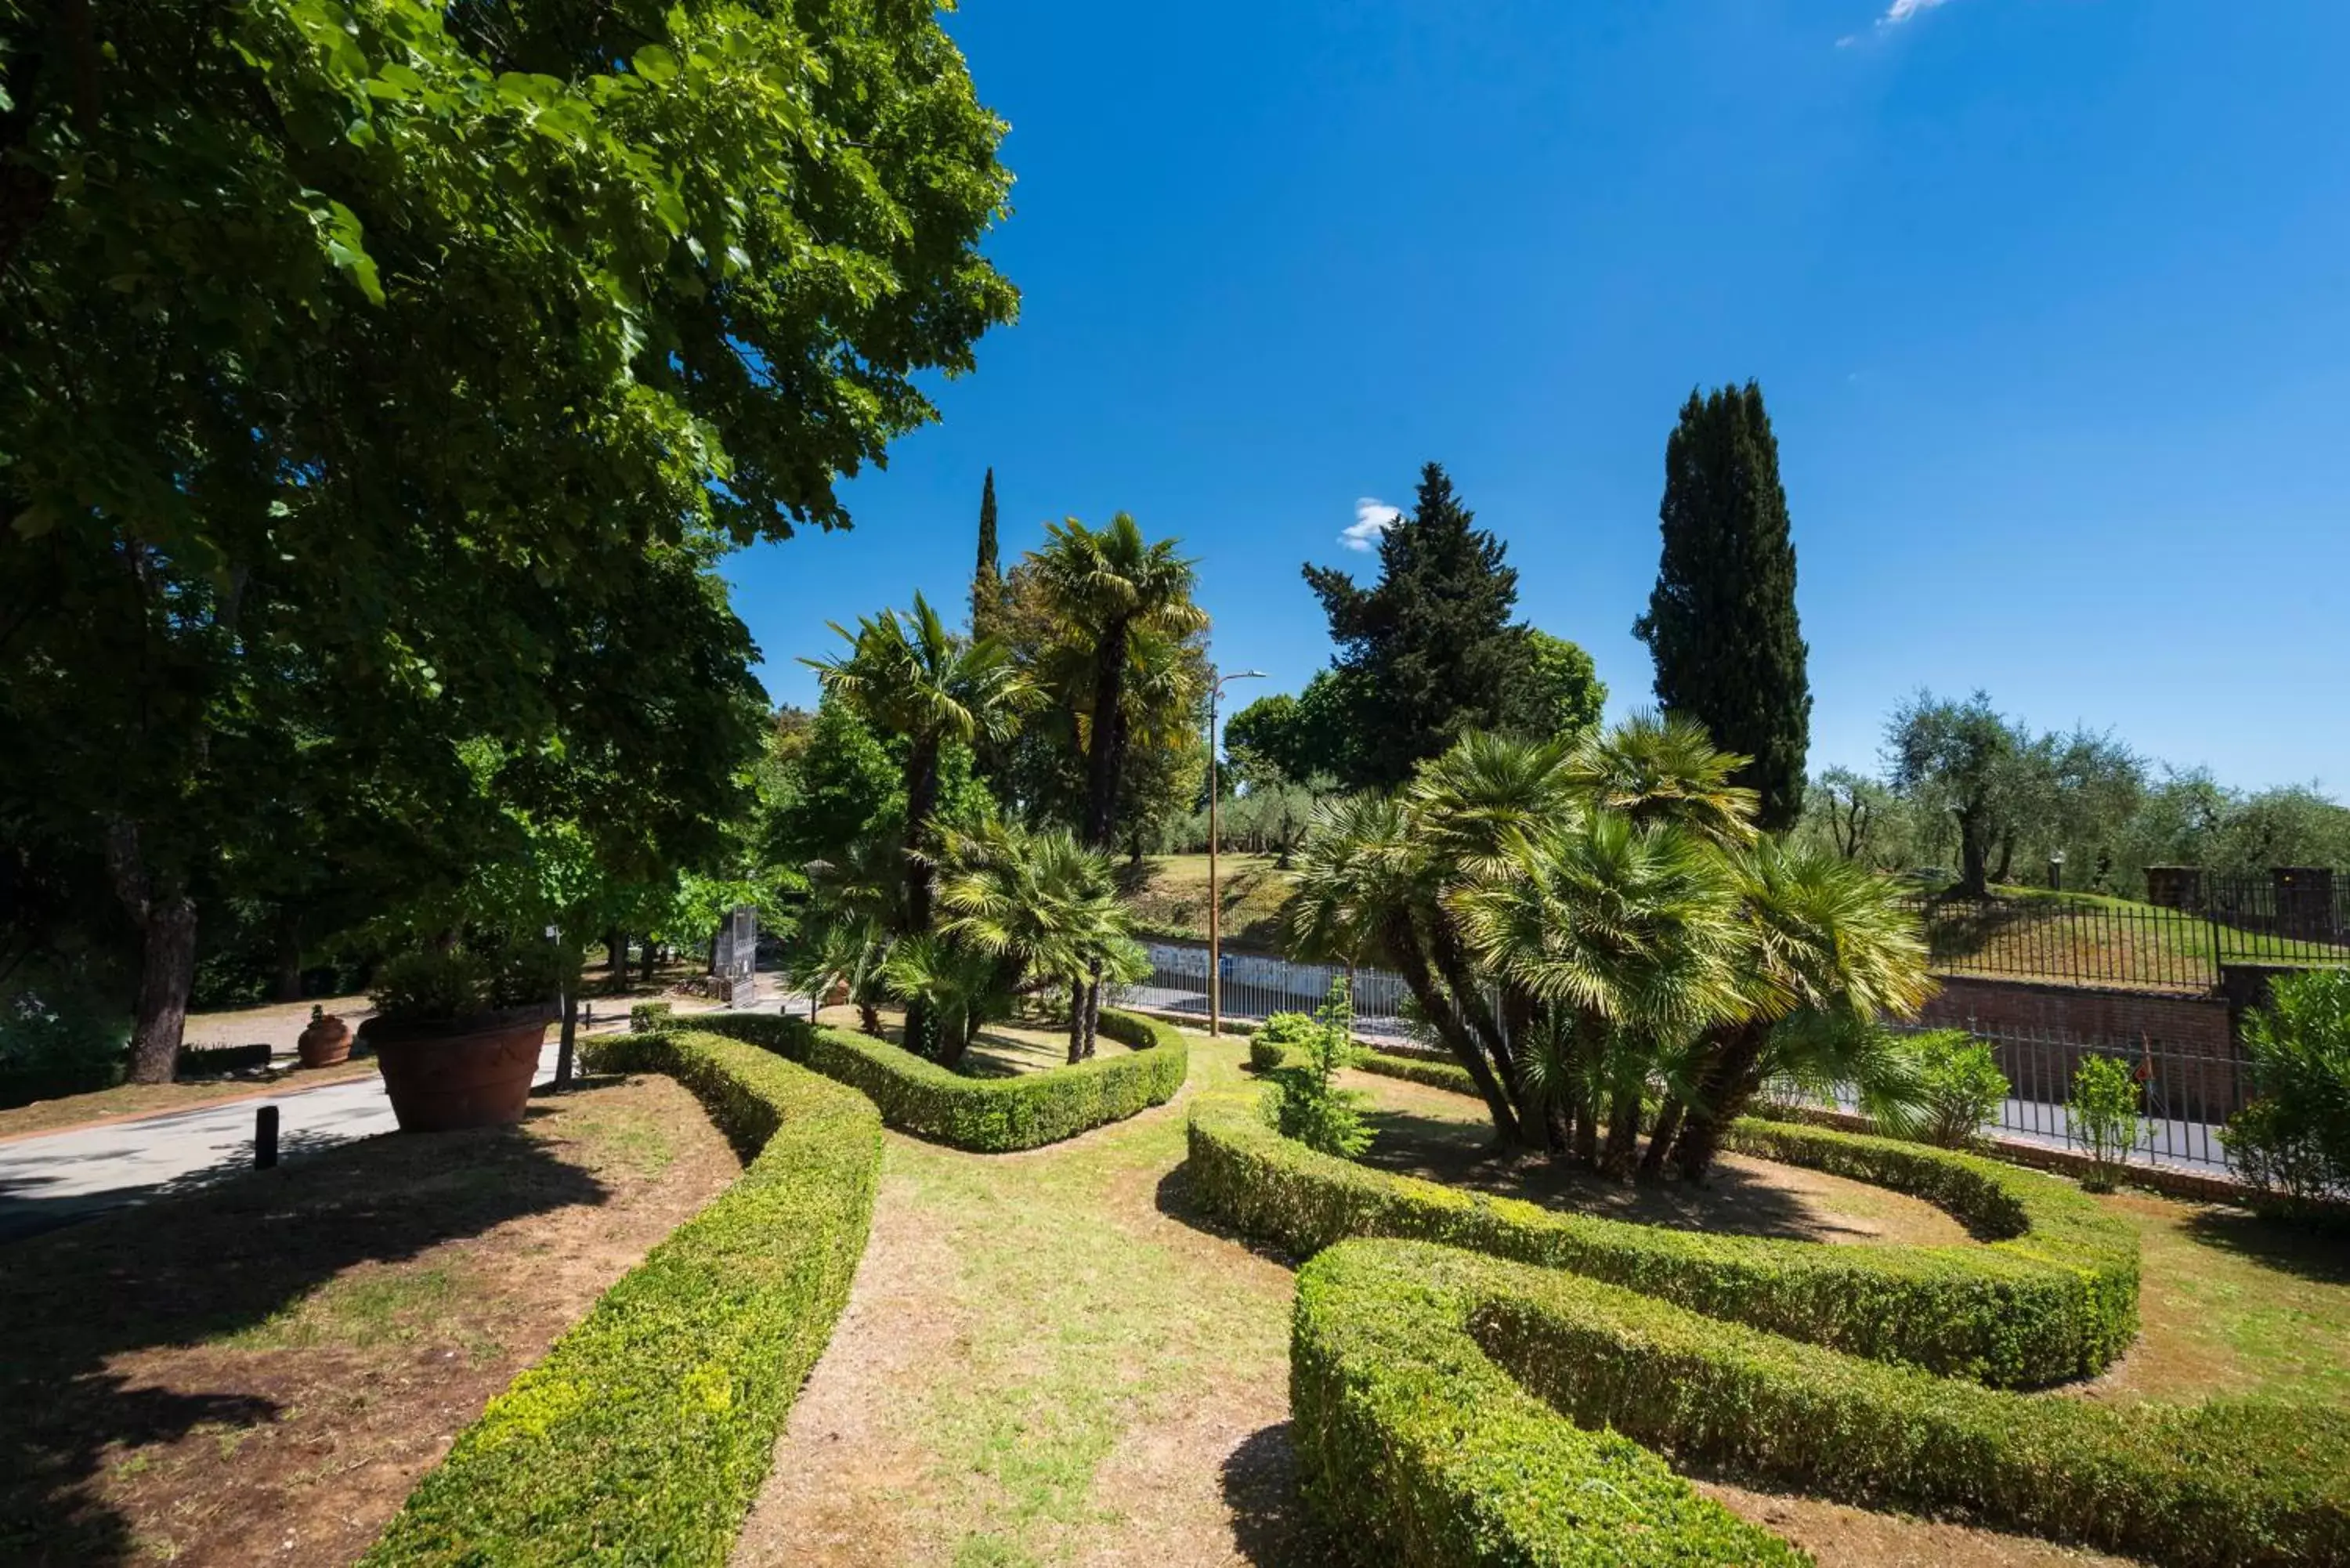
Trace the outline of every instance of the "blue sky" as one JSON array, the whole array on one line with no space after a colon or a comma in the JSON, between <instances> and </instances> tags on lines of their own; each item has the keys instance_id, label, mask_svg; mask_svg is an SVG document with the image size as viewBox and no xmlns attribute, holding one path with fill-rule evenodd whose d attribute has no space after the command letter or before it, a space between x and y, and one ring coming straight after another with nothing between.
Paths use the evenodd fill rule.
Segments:
<instances>
[{"instance_id":1,"label":"blue sky","mask_svg":"<svg viewBox=\"0 0 2350 1568\"><path fill-rule=\"evenodd\" d=\"M2350 8L2329 0L1726 0L1642 7L1527 0L1350 0L1343 5L1118 6L1063 0L973 0L952 22L985 99L1008 119L1016 211L990 251L1025 294L1021 322L982 343L977 374L938 389L943 418L847 490L858 527L747 551L727 567L778 700L813 699L798 654L828 650L825 625L925 593L962 607L983 469L995 467L1007 558L1038 541L1045 519L1128 512L1198 556L1219 661L1295 691L1330 653L1300 562L1359 562L1342 538L1364 502L1407 503L1419 462L1439 459L1521 571L1521 613L1591 649L1619 712L1648 700L1650 666L1628 630L1653 582L1664 437L1692 386L1759 378L1781 441L1812 660L1814 764L1873 763L1886 712L1912 688L1988 689L2002 707L2043 726L2107 725L2143 752L2247 785L2316 780L2350 797L2350 120L2341 91Z\"/></svg>"}]
</instances>

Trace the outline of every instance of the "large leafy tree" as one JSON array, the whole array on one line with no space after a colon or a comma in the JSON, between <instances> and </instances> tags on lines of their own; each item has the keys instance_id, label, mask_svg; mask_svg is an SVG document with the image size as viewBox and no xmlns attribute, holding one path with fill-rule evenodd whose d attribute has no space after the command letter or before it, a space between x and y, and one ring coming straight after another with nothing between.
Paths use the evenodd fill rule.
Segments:
<instances>
[{"instance_id":1,"label":"large leafy tree","mask_svg":"<svg viewBox=\"0 0 2350 1568\"><path fill-rule=\"evenodd\" d=\"M931 11L852 0L805 6L328 0L100 6L0 2L0 711L21 743L0 782L54 840L100 851L146 952L134 1036L141 1075L165 1071L176 1044L197 915L227 849L263 842L248 806L273 780L369 778L433 841L466 855L498 822L453 747L481 739L528 810L582 809L623 860L659 837L654 781L602 761L690 718L691 666L730 693L748 643L695 607L709 545L847 522L833 485L932 414L916 378L969 368L973 340L1016 303L976 248L1008 189L990 115ZM671 595L676 628L713 633L696 656L619 668L584 706L564 667L662 632L645 594ZM732 778L739 758L712 744L675 754L689 802Z\"/></svg>"},{"instance_id":2,"label":"large leafy tree","mask_svg":"<svg viewBox=\"0 0 2350 1568\"><path fill-rule=\"evenodd\" d=\"M1505 564L1506 548L1493 534L1477 527L1441 465L1430 462L1422 471L1413 510L1380 535L1378 581L1366 588L1338 569L1307 565L1303 573L1328 618L1355 740L1336 775L1349 787L1394 787L1466 730L1514 730L1529 681L1532 649L1523 628L1510 620L1516 597L1516 572Z\"/></svg>"},{"instance_id":3,"label":"large leafy tree","mask_svg":"<svg viewBox=\"0 0 2350 1568\"><path fill-rule=\"evenodd\" d=\"M1758 794L1758 826L1775 833L1794 826L1801 812L1811 707L1804 644L1795 606L1796 562L1775 443L1759 385L1752 381L1701 396L1693 390L1667 446L1665 487L1660 506L1661 561L1648 608L1633 628L1655 657L1655 693L1667 711L1701 722L1721 747L1747 758L1740 781Z\"/></svg>"}]
</instances>

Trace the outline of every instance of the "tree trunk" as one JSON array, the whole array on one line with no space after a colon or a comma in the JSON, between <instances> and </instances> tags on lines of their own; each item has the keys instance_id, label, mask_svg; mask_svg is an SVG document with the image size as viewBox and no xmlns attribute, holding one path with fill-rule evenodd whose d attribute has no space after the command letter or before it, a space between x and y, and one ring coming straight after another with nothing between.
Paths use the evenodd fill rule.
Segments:
<instances>
[{"instance_id":1,"label":"tree trunk","mask_svg":"<svg viewBox=\"0 0 2350 1568\"><path fill-rule=\"evenodd\" d=\"M1073 1065L1083 1060L1085 1044L1085 1016L1086 978L1081 972L1069 976L1070 1005L1067 1064Z\"/></svg>"},{"instance_id":2,"label":"tree trunk","mask_svg":"<svg viewBox=\"0 0 2350 1568\"><path fill-rule=\"evenodd\" d=\"M1960 813L1959 822L1961 843L1962 872L1960 892L1969 898L1982 898L1988 896L1987 845L1979 813Z\"/></svg>"},{"instance_id":3,"label":"tree trunk","mask_svg":"<svg viewBox=\"0 0 2350 1568\"><path fill-rule=\"evenodd\" d=\"M1620 1086L1615 1091L1606 1145L1600 1159L1600 1171L1612 1179L1624 1180L1631 1175L1634 1158L1638 1151L1641 1096L1638 1084L1627 1088Z\"/></svg>"},{"instance_id":4,"label":"tree trunk","mask_svg":"<svg viewBox=\"0 0 2350 1568\"><path fill-rule=\"evenodd\" d=\"M606 932L607 962L605 967L608 972L624 982L628 967L627 959L628 933L617 929Z\"/></svg>"},{"instance_id":5,"label":"tree trunk","mask_svg":"<svg viewBox=\"0 0 2350 1568\"><path fill-rule=\"evenodd\" d=\"M563 993L557 1064L555 1077L555 1086L559 1089L570 1087L573 1083L578 1002L576 983L567 982Z\"/></svg>"},{"instance_id":6,"label":"tree trunk","mask_svg":"<svg viewBox=\"0 0 2350 1568\"><path fill-rule=\"evenodd\" d=\"M1100 961L1097 960L1092 965L1085 990L1085 1004L1083 1017L1083 1045L1082 1059L1092 1059L1096 1053L1098 1020L1102 999L1103 984Z\"/></svg>"},{"instance_id":7,"label":"tree trunk","mask_svg":"<svg viewBox=\"0 0 2350 1568\"><path fill-rule=\"evenodd\" d=\"M1722 1037L1697 1085L1671 1158L1686 1179L1702 1179L1718 1151L1723 1131L1743 1110L1754 1089L1753 1077L1768 1039L1769 1024L1761 1023L1740 1024Z\"/></svg>"},{"instance_id":8,"label":"tree trunk","mask_svg":"<svg viewBox=\"0 0 2350 1568\"><path fill-rule=\"evenodd\" d=\"M131 1044L131 1079L141 1084L160 1084L172 1081L183 1036L186 1011L195 967L197 913L193 899L180 892L151 900L143 927L140 978Z\"/></svg>"},{"instance_id":9,"label":"tree trunk","mask_svg":"<svg viewBox=\"0 0 2350 1568\"><path fill-rule=\"evenodd\" d=\"M2015 831L2011 827L2002 835L2000 857L1997 868L1991 873L1990 881L2004 885L2010 880L2015 841Z\"/></svg>"},{"instance_id":10,"label":"tree trunk","mask_svg":"<svg viewBox=\"0 0 2350 1568\"><path fill-rule=\"evenodd\" d=\"M1444 1005L1428 961L1407 919L1390 919L1381 933L1384 942L1422 1012L1458 1062L1468 1072L1488 1106L1498 1137L1507 1144L1520 1144L1530 1135L1509 1090L1505 1090L1490 1063L1453 1010Z\"/></svg>"},{"instance_id":11,"label":"tree trunk","mask_svg":"<svg viewBox=\"0 0 2350 1568\"><path fill-rule=\"evenodd\" d=\"M299 1002L302 996L302 952L298 918L289 909L281 907L276 924L276 939L275 999L281 1002Z\"/></svg>"},{"instance_id":12,"label":"tree trunk","mask_svg":"<svg viewBox=\"0 0 2350 1568\"><path fill-rule=\"evenodd\" d=\"M877 1039L883 1038L883 1031L877 1006L860 996L857 1001L860 1020L860 1026L864 1033Z\"/></svg>"},{"instance_id":13,"label":"tree trunk","mask_svg":"<svg viewBox=\"0 0 2350 1568\"><path fill-rule=\"evenodd\" d=\"M1661 1175L1673 1142L1683 1122L1685 1112L1685 1103L1677 1096L1669 1096L1661 1107L1638 1172L1639 1179L1652 1179Z\"/></svg>"},{"instance_id":14,"label":"tree trunk","mask_svg":"<svg viewBox=\"0 0 2350 1568\"><path fill-rule=\"evenodd\" d=\"M642 980L649 985L656 980L657 959L659 945L648 935L644 941L642 950Z\"/></svg>"},{"instance_id":15,"label":"tree trunk","mask_svg":"<svg viewBox=\"0 0 2350 1568\"><path fill-rule=\"evenodd\" d=\"M1111 846L1118 777L1123 757L1124 728L1119 720L1128 655L1127 623L1122 618L1105 626L1096 653L1095 685L1088 762L1088 780L1085 838L1087 846L1103 851Z\"/></svg>"}]
</instances>

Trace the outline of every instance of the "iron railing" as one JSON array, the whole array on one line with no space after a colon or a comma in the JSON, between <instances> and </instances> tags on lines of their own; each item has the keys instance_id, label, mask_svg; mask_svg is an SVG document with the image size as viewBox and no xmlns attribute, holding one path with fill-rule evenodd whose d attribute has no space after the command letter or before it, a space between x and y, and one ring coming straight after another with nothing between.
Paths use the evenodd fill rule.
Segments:
<instances>
[{"instance_id":1,"label":"iron railing","mask_svg":"<svg viewBox=\"0 0 2350 1568\"><path fill-rule=\"evenodd\" d=\"M2081 985L2201 994L2218 988L2226 964L2322 965L2350 962L2350 875L2317 868L2282 868L2262 877L2224 877L2190 868L2154 867L2147 872L2148 898L2143 901L2055 892L2002 890L1980 898L1952 894L1918 895L1907 902L1924 928L1930 967L1938 971Z\"/></svg>"},{"instance_id":2,"label":"iron railing","mask_svg":"<svg viewBox=\"0 0 2350 1568\"><path fill-rule=\"evenodd\" d=\"M1967 1031L1988 1046L2010 1086L2009 1094L1979 1129L1982 1137L2055 1148L2082 1149L2066 1106L2080 1064L2093 1055L2123 1061L2140 1087L2139 1119L2127 1162L2224 1177L2233 1168L2220 1130L2252 1095L2248 1064L2231 1049L2142 1038L2134 1042L2090 1039L2056 1031L2003 1028L1970 1023ZM1857 1098L1848 1087L1839 1087L1825 1102L1837 1110L1857 1111ZM1778 1085L1780 1095L1799 1099L1793 1092Z\"/></svg>"},{"instance_id":3,"label":"iron railing","mask_svg":"<svg viewBox=\"0 0 2350 1568\"><path fill-rule=\"evenodd\" d=\"M1274 956L1224 948L1222 952L1221 1013L1225 1020L1254 1024L1279 1012L1313 1013L1324 1003L1335 978L1351 978L1357 1035L1370 1043L1405 1044L1409 1038L1406 1004L1409 993L1401 976L1377 967L1295 962ZM1206 1021L1209 1010L1208 952L1204 946L1153 940L1143 944L1154 966L1149 978L1119 991L1115 1003Z\"/></svg>"}]
</instances>

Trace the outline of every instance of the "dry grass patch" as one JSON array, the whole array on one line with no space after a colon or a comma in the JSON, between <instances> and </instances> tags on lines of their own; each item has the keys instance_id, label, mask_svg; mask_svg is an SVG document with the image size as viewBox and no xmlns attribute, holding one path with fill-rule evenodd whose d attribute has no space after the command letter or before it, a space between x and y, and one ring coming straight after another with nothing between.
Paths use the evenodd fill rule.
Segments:
<instances>
[{"instance_id":1,"label":"dry grass patch","mask_svg":"<svg viewBox=\"0 0 2350 1568\"><path fill-rule=\"evenodd\" d=\"M0 1560L30 1564L332 1563L358 1557L461 1429L624 1271L736 1177L741 1167L690 1095L668 1079L645 1077L538 1099L522 1127L428 1137L383 1136L0 1250L0 1449L10 1463L0 1486Z\"/></svg>"}]
</instances>

